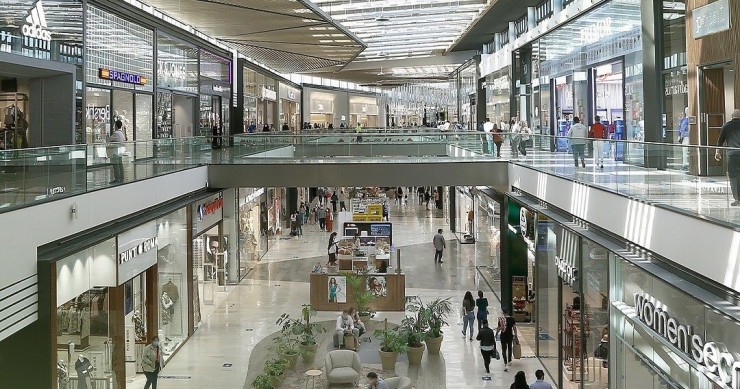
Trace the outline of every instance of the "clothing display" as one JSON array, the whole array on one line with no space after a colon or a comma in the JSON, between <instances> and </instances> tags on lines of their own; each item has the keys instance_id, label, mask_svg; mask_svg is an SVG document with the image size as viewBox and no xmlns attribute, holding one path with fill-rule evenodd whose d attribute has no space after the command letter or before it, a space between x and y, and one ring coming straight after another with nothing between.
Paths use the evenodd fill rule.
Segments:
<instances>
[{"instance_id":1,"label":"clothing display","mask_svg":"<svg viewBox=\"0 0 740 389\"><path fill-rule=\"evenodd\" d=\"M58 389L69 389L69 374L67 366L65 362L59 361L57 364L57 375Z\"/></svg>"},{"instance_id":2,"label":"clothing display","mask_svg":"<svg viewBox=\"0 0 740 389\"><path fill-rule=\"evenodd\" d=\"M133 322L136 336L136 341L140 342L146 340L146 331L143 320L141 316L138 311L133 314L132 321Z\"/></svg>"},{"instance_id":3,"label":"clothing display","mask_svg":"<svg viewBox=\"0 0 740 389\"><path fill-rule=\"evenodd\" d=\"M162 324L166 325L172 322L172 318L174 314L174 302L166 291L163 291L160 299L162 308Z\"/></svg>"},{"instance_id":4,"label":"clothing display","mask_svg":"<svg viewBox=\"0 0 740 389\"><path fill-rule=\"evenodd\" d=\"M177 286L173 283L171 279L169 281L162 286L162 289L163 293L167 293L168 297L172 300L173 303L177 303L179 300L179 292Z\"/></svg>"}]
</instances>

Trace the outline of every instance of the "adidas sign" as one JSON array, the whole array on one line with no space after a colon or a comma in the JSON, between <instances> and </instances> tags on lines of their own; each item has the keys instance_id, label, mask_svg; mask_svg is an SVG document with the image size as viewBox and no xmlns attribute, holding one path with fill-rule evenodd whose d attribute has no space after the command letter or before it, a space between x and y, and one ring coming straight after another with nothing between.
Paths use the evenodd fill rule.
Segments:
<instances>
[{"instance_id":1,"label":"adidas sign","mask_svg":"<svg viewBox=\"0 0 740 389\"><path fill-rule=\"evenodd\" d=\"M51 41L51 32L47 29L48 25L47 24L45 12L41 1L38 1L35 5L29 12L28 16L26 18L26 24L23 25L21 30L23 35L27 37L40 39L46 41Z\"/></svg>"}]
</instances>

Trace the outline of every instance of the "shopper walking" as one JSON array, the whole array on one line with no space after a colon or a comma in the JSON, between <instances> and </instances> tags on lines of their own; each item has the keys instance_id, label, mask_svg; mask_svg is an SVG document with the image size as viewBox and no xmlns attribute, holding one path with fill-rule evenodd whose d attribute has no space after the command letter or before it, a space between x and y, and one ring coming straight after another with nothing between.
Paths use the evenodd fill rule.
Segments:
<instances>
[{"instance_id":1,"label":"shopper walking","mask_svg":"<svg viewBox=\"0 0 740 389\"><path fill-rule=\"evenodd\" d=\"M333 223L334 217L332 211L331 213L329 208L326 208L326 231L333 231Z\"/></svg>"},{"instance_id":2,"label":"shopper walking","mask_svg":"<svg viewBox=\"0 0 740 389\"><path fill-rule=\"evenodd\" d=\"M419 203L419 205L422 205L424 202L424 197L425 191L424 187L419 186L417 190L417 195Z\"/></svg>"},{"instance_id":3,"label":"shopper walking","mask_svg":"<svg viewBox=\"0 0 740 389\"><path fill-rule=\"evenodd\" d=\"M477 313L476 316L478 323L478 331L480 332L483 326L483 322L487 323L488 309L489 304L487 298L483 298L483 292L478 290L478 297L476 300Z\"/></svg>"},{"instance_id":4,"label":"shopper walking","mask_svg":"<svg viewBox=\"0 0 740 389\"><path fill-rule=\"evenodd\" d=\"M438 228L437 234L434 235L433 240L433 244L435 251L435 258L434 256L435 264L440 262L440 264L444 263L442 260L443 255L443 251L446 247L446 242L444 237L442 234L443 230Z\"/></svg>"},{"instance_id":5,"label":"shopper walking","mask_svg":"<svg viewBox=\"0 0 740 389\"><path fill-rule=\"evenodd\" d=\"M348 201L347 195L343 192L345 191L341 191L339 196L340 206L340 211L345 211L347 210L346 205L347 199Z\"/></svg>"},{"instance_id":6,"label":"shopper walking","mask_svg":"<svg viewBox=\"0 0 740 389\"><path fill-rule=\"evenodd\" d=\"M336 191L333 191L333 192L330 199L331 200L332 208L333 212L336 213L337 211L337 207L338 197Z\"/></svg>"},{"instance_id":7,"label":"shopper walking","mask_svg":"<svg viewBox=\"0 0 740 389\"><path fill-rule=\"evenodd\" d=\"M426 206L426 209L429 210L429 204L431 199L431 195L429 189L428 189L425 191L424 198Z\"/></svg>"},{"instance_id":8,"label":"shopper walking","mask_svg":"<svg viewBox=\"0 0 740 389\"><path fill-rule=\"evenodd\" d=\"M296 229L297 235L298 237L302 236L302 226L304 223L304 216L305 216L303 212L299 212L296 217Z\"/></svg>"},{"instance_id":9,"label":"shopper walking","mask_svg":"<svg viewBox=\"0 0 740 389\"><path fill-rule=\"evenodd\" d=\"M499 158L501 157L501 147L503 143L504 139L503 138L503 132L504 132L498 125L494 124L492 132L493 132L493 141L495 146L496 152L496 157Z\"/></svg>"},{"instance_id":10,"label":"shopper walking","mask_svg":"<svg viewBox=\"0 0 740 389\"><path fill-rule=\"evenodd\" d=\"M515 375L514 382L511 384L510 389L530 389L529 386L526 381L526 376L524 372L525 371L518 371Z\"/></svg>"},{"instance_id":11,"label":"shopper walking","mask_svg":"<svg viewBox=\"0 0 740 389\"><path fill-rule=\"evenodd\" d=\"M605 140L608 136L608 130L601 122L600 116L596 116L595 121L591 126L589 134L593 141L593 158L594 168L599 167L603 170L603 165L604 147L607 143L606 144Z\"/></svg>"},{"instance_id":12,"label":"shopper walking","mask_svg":"<svg viewBox=\"0 0 740 389\"><path fill-rule=\"evenodd\" d=\"M573 117L573 123L567 133L572 151L576 169L579 165L579 157L583 168L585 168L585 149L587 133L587 129L584 125L580 123L580 119L577 117Z\"/></svg>"},{"instance_id":13,"label":"shopper walking","mask_svg":"<svg viewBox=\"0 0 740 389\"><path fill-rule=\"evenodd\" d=\"M396 195L396 199L398 204L401 205L403 204L403 190L400 186L398 187L397 187L395 195Z\"/></svg>"},{"instance_id":14,"label":"shopper walking","mask_svg":"<svg viewBox=\"0 0 740 389\"><path fill-rule=\"evenodd\" d=\"M332 232L329 238L327 250L328 255L328 259L327 266L336 266L338 245L336 240L337 234L336 232Z\"/></svg>"},{"instance_id":15,"label":"shopper walking","mask_svg":"<svg viewBox=\"0 0 740 389\"><path fill-rule=\"evenodd\" d=\"M146 377L146 383L143 389L150 389L148 388L157 389L157 382L158 374L164 365L163 356L159 344L159 339L156 335L152 340L151 343L144 348L142 356L142 369Z\"/></svg>"},{"instance_id":16,"label":"shopper walking","mask_svg":"<svg viewBox=\"0 0 740 389\"><path fill-rule=\"evenodd\" d=\"M321 206L320 205L317 209L316 213L318 220L319 226L321 231L325 231L326 221L326 209Z\"/></svg>"},{"instance_id":17,"label":"shopper walking","mask_svg":"<svg viewBox=\"0 0 740 389\"><path fill-rule=\"evenodd\" d=\"M740 189L740 109L735 109L732 115L732 119L722 127L719 138L717 142L717 146L722 146L726 143L728 147L735 148L727 152L727 167L730 184L734 200L730 205L735 206L740 205L740 197L739 193ZM715 160L720 161L722 157L719 148L715 153Z\"/></svg>"},{"instance_id":18,"label":"shopper walking","mask_svg":"<svg viewBox=\"0 0 740 389\"><path fill-rule=\"evenodd\" d=\"M677 143L683 145L681 152L682 156L682 165L681 170L688 171L689 169L689 162L690 148L688 147L689 143L689 128L688 111L688 107L686 107L678 124L678 137Z\"/></svg>"},{"instance_id":19,"label":"shopper walking","mask_svg":"<svg viewBox=\"0 0 740 389\"><path fill-rule=\"evenodd\" d=\"M496 352L497 354L496 348L495 333L489 326L488 320L483 320L479 329L476 340L480 341L480 346L485 368L487 374L490 374L490 363L492 358L495 358Z\"/></svg>"},{"instance_id":20,"label":"shopper walking","mask_svg":"<svg viewBox=\"0 0 740 389\"><path fill-rule=\"evenodd\" d=\"M516 321L512 316L508 314L508 309L504 307L503 310L503 316L499 318L497 330L497 334L500 338L503 358L504 362L504 371L508 371L508 367L510 366L513 359L513 348L514 340L518 335L518 331L516 327Z\"/></svg>"},{"instance_id":21,"label":"shopper walking","mask_svg":"<svg viewBox=\"0 0 740 389\"><path fill-rule=\"evenodd\" d=\"M319 205L323 205L325 201L325 192L323 187L319 187L317 190L317 198L318 196Z\"/></svg>"},{"instance_id":22,"label":"shopper walking","mask_svg":"<svg viewBox=\"0 0 740 389\"><path fill-rule=\"evenodd\" d=\"M519 121L519 136L520 140L519 145L519 151L523 157L527 157L527 147L529 147L531 142L531 136L532 132L528 125L526 121Z\"/></svg>"},{"instance_id":23,"label":"shopper walking","mask_svg":"<svg viewBox=\"0 0 740 389\"><path fill-rule=\"evenodd\" d=\"M530 388L528 389L553 389L552 385L549 383L544 381L544 377L545 375L543 370L539 369L535 371L536 381L528 387Z\"/></svg>"},{"instance_id":24,"label":"shopper walking","mask_svg":"<svg viewBox=\"0 0 740 389\"><path fill-rule=\"evenodd\" d=\"M464 297L462 305L463 323L463 328L462 333L464 339L469 328L469 334L468 336L470 341L473 341L474 330L475 312L474 313L475 306L475 302L471 292L467 291Z\"/></svg>"},{"instance_id":25,"label":"shopper walking","mask_svg":"<svg viewBox=\"0 0 740 389\"><path fill-rule=\"evenodd\" d=\"M120 148L125 146L122 144L127 140L126 136L122 130L123 124L121 120L116 120L114 125L115 129L108 137L107 153L112 165L112 171L114 179L109 183L111 184L124 183L123 163L123 159L120 153Z\"/></svg>"},{"instance_id":26,"label":"shopper walking","mask_svg":"<svg viewBox=\"0 0 740 389\"><path fill-rule=\"evenodd\" d=\"M521 140L520 135L520 123L515 119L511 119L511 125L510 129L511 133L511 140L512 158L518 158L519 154L519 144Z\"/></svg>"},{"instance_id":27,"label":"shopper walking","mask_svg":"<svg viewBox=\"0 0 740 389\"><path fill-rule=\"evenodd\" d=\"M490 120L489 118L486 118L486 120L483 124L483 130L486 134L485 135L487 142L488 148L488 152L492 155L494 155L494 150L493 145L494 143L493 134L495 126Z\"/></svg>"}]
</instances>

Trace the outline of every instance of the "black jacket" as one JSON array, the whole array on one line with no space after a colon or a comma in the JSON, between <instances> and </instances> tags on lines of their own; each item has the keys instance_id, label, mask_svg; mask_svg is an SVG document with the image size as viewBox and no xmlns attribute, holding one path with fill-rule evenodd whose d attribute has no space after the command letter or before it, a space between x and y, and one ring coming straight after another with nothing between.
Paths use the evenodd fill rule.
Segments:
<instances>
[{"instance_id":1,"label":"black jacket","mask_svg":"<svg viewBox=\"0 0 740 389\"><path fill-rule=\"evenodd\" d=\"M479 332L476 339L480 341L480 346L494 346L494 349L496 344L496 340L494 332L491 328L487 327L483 327Z\"/></svg>"}]
</instances>

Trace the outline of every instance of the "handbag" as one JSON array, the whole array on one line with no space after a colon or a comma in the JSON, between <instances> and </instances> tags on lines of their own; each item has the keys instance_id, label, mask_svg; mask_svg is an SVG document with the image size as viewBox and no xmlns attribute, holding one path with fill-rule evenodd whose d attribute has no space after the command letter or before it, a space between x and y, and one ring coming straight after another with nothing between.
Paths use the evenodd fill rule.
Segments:
<instances>
[{"instance_id":1,"label":"handbag","mask_svg":"<svg viewBox=\"0 0 740 389\"><path fill-rule=\"evenodd\" d=\"M520 359L521 357L522 352L521 350L521 346L517 338L514 339L513 352L513 357L516 359Z\"/></svg>"}]
</instances>

